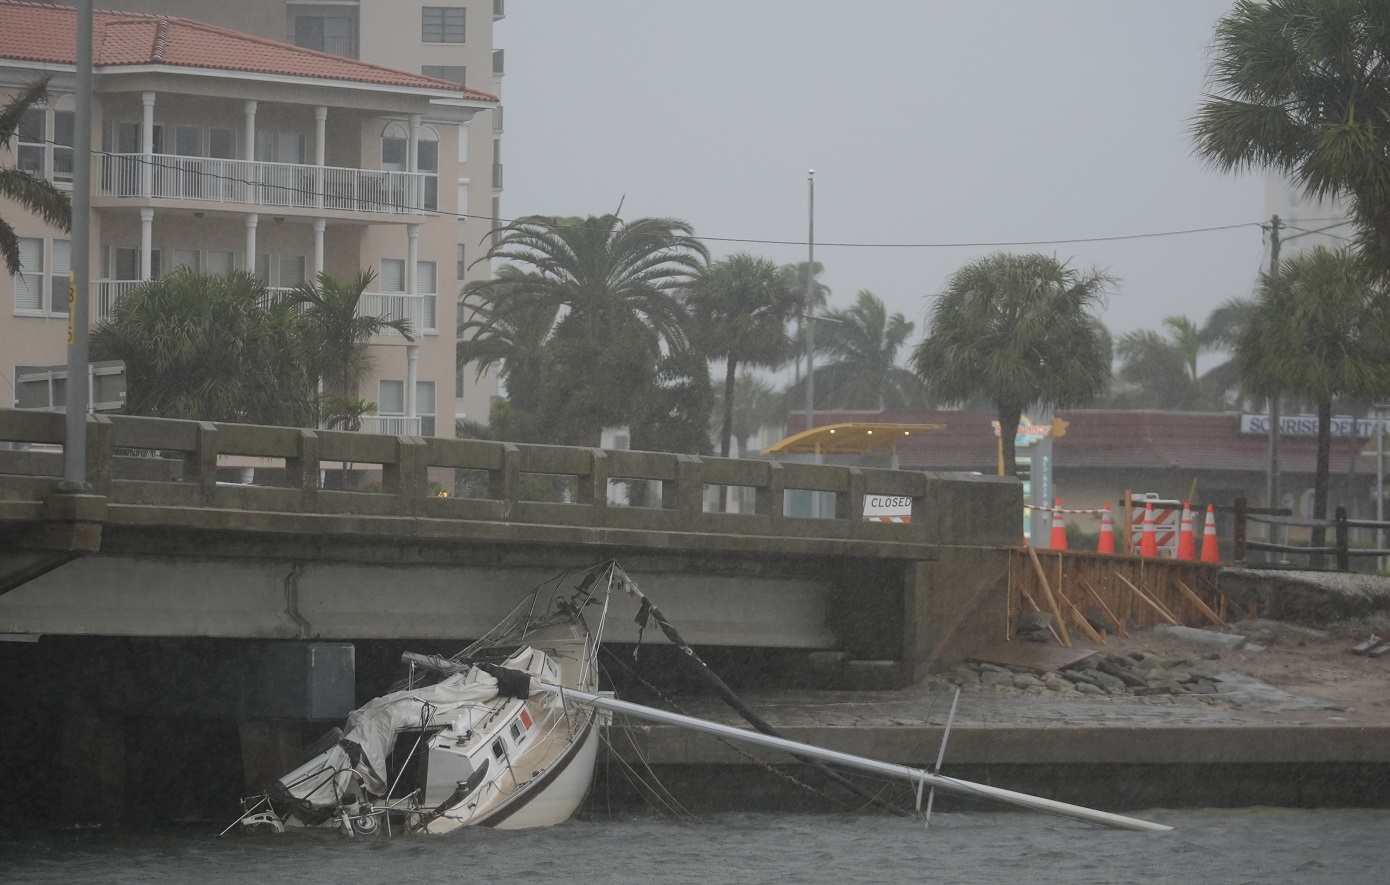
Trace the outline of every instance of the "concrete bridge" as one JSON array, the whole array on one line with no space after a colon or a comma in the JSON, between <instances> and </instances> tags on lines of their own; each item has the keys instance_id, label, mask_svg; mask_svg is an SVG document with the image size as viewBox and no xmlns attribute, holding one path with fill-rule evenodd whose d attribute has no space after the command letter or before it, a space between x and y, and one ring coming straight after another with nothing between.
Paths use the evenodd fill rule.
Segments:
<instances>
[{"instance_id":1,"label":"concrete bridge","mask_svg":"<svg viewBox=\"0 0 1390 885\"><path fill-rule=\"evenodd\" d=\"M41 699L59 672L84 684L50 724L67 759L80 760L93 724L143 711L170 717L219 717L238 723L249 778L258 722L339 718L371 687L361 649L427 642L448 651L494 624L524 592L561 570L616 558L696 645L801 650L835 676L903 683L1004 629L1008 557L1001 545L1017 542L1022 490L1016 481L989 477L450 439L436 439L102 415L87 420L88 494L59 493L63 415L0 409L0 636L7 694ZM868 522L862 516L866 494L911 498L911 524ZM752 488L755 513L710 512L711 488ZM796 491L818 492L828 504L823 518L790 516L784 500ZM110 782L110 765L88 771L63 762L69 781ZM619 605L608 638L634 641L637 629Z\"/></svg>"}]
</instances>

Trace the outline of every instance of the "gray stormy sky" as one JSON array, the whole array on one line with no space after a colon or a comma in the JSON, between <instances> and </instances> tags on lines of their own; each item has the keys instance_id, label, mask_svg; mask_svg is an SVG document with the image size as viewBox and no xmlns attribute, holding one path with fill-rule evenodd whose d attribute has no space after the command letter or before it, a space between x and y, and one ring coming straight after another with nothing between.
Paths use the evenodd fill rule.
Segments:
<instances>
[{"instance_id":1,"label":"gray stormy sky","mask_svg":"<svg viewBox=\"0 0 1390 885\"><path fill-rule=\"evenodd\" d=\"M1085 269L1098 264L1122 280L1104 315L1113 333L1156 326L1167 313L1186 313L1199 322L1223 298L1248 293L1266 253L1258 223L1264 214L1263 177L1218 175L1194 157L1187 127L1204 90L1212 28L1231 0L974 0L970 2L805 0L511 0L494 39L506 52L503 216L603 214L623 205L623 217L666 216L688 220L702 237L794 241L793 246L709 241L716 257L743 249L783 263L806 258L808 169L816 169L815 239L834 307L845 307L865 288L917 323L913 344L923 334L927 301L963 263L999 249L1048 252ZM1241 229L1129 240L1036 245L922 248L836 247L829 243L994 243L1121 236L1241 224Z\"/></svg>"}]
</instances>

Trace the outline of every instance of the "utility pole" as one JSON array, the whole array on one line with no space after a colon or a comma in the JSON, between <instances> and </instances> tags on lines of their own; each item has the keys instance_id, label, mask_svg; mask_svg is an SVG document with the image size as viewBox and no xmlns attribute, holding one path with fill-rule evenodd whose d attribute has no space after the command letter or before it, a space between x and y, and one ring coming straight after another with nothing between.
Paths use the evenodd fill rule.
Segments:
<instances>
[{"instance_id":1,"label":"utility pole","mask_svg":"<svg viewBox=\"0 0 1390 885\"><path fill-rule=\"evenodd\" d=\"M63 452L64 478L57 488L61 493L87 493L91 488L86 476L86 424L90 398L88 336L90 292L91 134L92 106L93 0L79 0L77 14L76 67L73 161L72 221L71 225L68 347L65 389L65 428Z\"/></svg>"},{"instance_id":2,"label":"utility pole","mask_svg":"<svg viewBox=\"0 0 1390 885\"><path fill-rule=\"evenodd\" d=\"M806 271L806 354L807 368L805 401L806 431L814 427L814 386L813 375L814 323L813 309L814 275L814 170L810 170L808 177L808 261Z\"/></svg>"},{"instance_id":3,"label":"utility pole","mask_svg":"<svg viewBox=\"0 0 1390 885\"><path fill-rule=\"evenodd\" d=\"M1268 464L1267 487L1267 507L1278 507L1281 498L1280 477L1280 440L1281 398L1277 393L1269 398ZM1278 271L1280 248L1280 230L1282 223L1278 215L1273 214L1270 224L1270 259L1269 274L1272 278ZM1282 533L1277 526L1273 526L1270 531L1276 543L1282 543ZM1271 553L1271 559L1278 559L1278 554Z\"/></svg>"}]
</instances>

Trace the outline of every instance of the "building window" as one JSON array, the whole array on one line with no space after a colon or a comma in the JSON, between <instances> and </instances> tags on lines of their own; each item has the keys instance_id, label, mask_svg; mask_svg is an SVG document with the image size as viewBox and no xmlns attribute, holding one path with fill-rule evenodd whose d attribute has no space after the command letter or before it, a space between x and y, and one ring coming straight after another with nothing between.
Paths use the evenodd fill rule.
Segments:
<instances>
[{"instance_id":1,"label":"building window","mask_svg":"<svg viewBox=\"0 0 1390 885\"><path fill-rule=\"evenodd\" d=\"M422 42L431 43L465 43L466 9L461 7L422 7Z\"/></svg>"},{"instance_id":2,"label":"building window","mask_svg":"<svg viewBox=\"0 0 1390 885\"><path fill-rule=\"evenodd\" d=\"M466 66L456 65L424 65L421 72L426 76L448 81L462 85L466 83Z\"/></svg>"},{"instance_id":3,"label":"building window","mask_svg":"<svg viewBox=\"0 0 1390 885\"><path fill-rule=\"evenodd\" d=\"M235 268L235 253L231 251L209 250L207 254L207 274L224 277L230 276Z\"/></svg>"},{"instance_id":4,"label":"building window","mask_svg":"<svg viewBox=\"0 0 1390 885\"><path fill-rule=\"evenodd\" d=\"M436 419L437 415L436 400L436 383L432 381L416 381L416 413L421 423L420 435L426 437L436 436Z\"/></svg>"},{"instance_id":5,"label":"building window","mask_svg":"<svg viewBox=\"0 0 1390 885\"><path fill-rule=\"evenodd\" d=\"M378 290L383 293L405 293L405 259L383 258L380 263L380 272L378 278Z\"/></svg>"},{"instance_id":6,"label":"building window","mask_svg":"<svg viewBox=\"0 0 1390 885\"><path fill-rule=\"evenodd\" d=\"M36 178L47 178L47 170L45 161L47 136L46 109L39 107L30 107L21 116L17 132L17 165L20 170Z\"/></svg>"},{"instance_id":7,"label":"building window","mask_svg":"<svg viewBox=\"0 0 1390 885\"><path fill-rule=\"evenodd\" d=\"M171 268L178 268L183 267L195 272L201 272L200 252L195 249L191 250L187 249L173 249L171 256Z\"/></svg>"},{"instance_id":8,"label":"building window","mask_svg":"<svg viewBox=\"0 0 1390 885\"><path fill-rule=\"evenodd\" d=\"M465 217L468 215L469 191L469 180L465 179L457 182L457 214L461 217Z\"/></svg>"},{"instance_id":9,"label":"building window","mask_svg":"<svg viewBox=\"0 0 1390 885\"><path fill-rule=\"evenodd\" d=\"M423 205L426 210L437 211L438 203L439 144L437 131L428 126L419 128L417 146L417 171L426 174L424 181Z\"/></svg>"},{"instance_id":10,"label":"building window","mask_svg":"<svg viewBox=\"0 0 1390 885\"><path fill-rule=\"evenodd\" d=\"M458 141L457 160L460 165L466 163L468 159L469 142L469 126L466 122L458 126Z\"/></svg>"},{"instance_id":11,"label":"building window","mask_svg":"<svg viewBox=\"0 0 1390 885\"><path fill-rule=\"evenodd\" d=\"M462 282L465 276L467 268L465 252L465 244L461 243L456 244L456 277L458 281Z\"/></svg>"},{"instance_id":12,"label":"building window","mask_svg":"<svg viewBox=\"0 0 1390 885\"><path fill-rule=\"evenodd\" d=\"M55 183L71 185L73 179L73 149L75 121L75 111L58 109L53 112L54 127L53 166L53 179Z\"/></svg>"},{"instance_id":13,"label":"building window","mask_svg":"<svg viewBox=\"0 0 1390 885\"><path fill-rule=\"evenodd\" d=\"M295 15L293 43L300 47L355 59L358 55L356 28L356 21L351 16L329 16Z\"/></svg>"},{"instance_id":14,"label":"building window","mask_svg":"<svg viewBox=\"0 0 1390 885\"><path fill-rule=\"evenodd\" d=\"M306 257L302 255L280 255L278 259L278 287L282 289L288 289L296 287L306 282Z\"/></svg>"},{"instance_id":15,"label":"building window","mask_svg":"<svg viewBox=\"0 0 1390 885\"><path fill-rule=\"evenodd\" d=\"M20 260L20 272L14 277L15 295L14 312L35 313L43 310L45 240L38 238L28 238L20 237L18 241Z\"/></svg>"},{"instance_id":16,"label":"building window","mask_svg":"<svg viewBox=\"0 0 1390 885\"><path fill-rule=\"evenodd\" d=\"M238 130L234 128L210 127L209 132L209 144L208 157L224 159L236 159L237 155L238 135Z\"/></svg>"},{"instance_id":17,"label":"building window","mask_svg":"<svg viewBox=\"0 0 1390 885\"><path fill-rule=\"evenodd\" d=\"M103 272L111 266L107 255L114 253L115 276L110 278L117 280L128 281L141 279L140 249L136 247L103 247ZM162 271L162 252L155 248L151 253L151 278L158 278Z\"/></svg>"},{"instance_id":18,"label":"building window","mask_svg":"<svg viewBox=\"0 0 1390 885\"><path fill-rule=\"evenodd\" d=\"M378 394L377 398L378 414L383 417L400 417L405 415L404 390L405 385L403 380L383 380L378 381Z\"/></svg>"}]
</instances>

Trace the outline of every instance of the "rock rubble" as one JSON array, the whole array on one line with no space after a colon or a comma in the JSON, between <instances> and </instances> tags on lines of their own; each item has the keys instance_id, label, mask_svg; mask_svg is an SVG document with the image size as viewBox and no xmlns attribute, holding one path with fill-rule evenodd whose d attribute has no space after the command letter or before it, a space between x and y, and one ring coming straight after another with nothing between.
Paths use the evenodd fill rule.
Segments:
<instances>
[{"instance_id":1,"label":"rock rubble","mask_svg":"<svg viewBox=\"0 0 1390 885\"><path fill-rule=\"evenodd\" d=\"M956 666L947 675L949 681L965 690L996 690L1040 694L1054 692L1060 695L1147 698L1163 702L1174 702L1179 699L1203 703L1221 703L1223 675L1191 659L1167 660L1145 652L1136 651L1125 654L1094 654L1060 670L1041 670L1018 666L1003 666L986 662L967 662Z\"/></svg>"}]
</instances>

